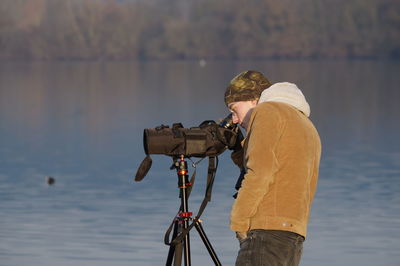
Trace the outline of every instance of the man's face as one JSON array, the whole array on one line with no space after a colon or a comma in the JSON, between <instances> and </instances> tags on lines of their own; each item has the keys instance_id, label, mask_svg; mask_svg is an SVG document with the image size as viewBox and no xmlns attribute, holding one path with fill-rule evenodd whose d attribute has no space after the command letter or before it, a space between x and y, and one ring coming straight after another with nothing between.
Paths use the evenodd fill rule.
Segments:
<instances>
[{"instance_id":1,"label":"man's face","mask_svg":"<svg viewBox=\"0 0 400 266\"><path fill-rule=\"evenodd\" d=\"M252 109L257 105L257 100L253 100L251 101L242 101L234 102L230 104L228 106L232 113L232 117L233 123L237 124L238 122L242 128L246 130L247 128L251 113Z\"/></svg>"}]
</instances>

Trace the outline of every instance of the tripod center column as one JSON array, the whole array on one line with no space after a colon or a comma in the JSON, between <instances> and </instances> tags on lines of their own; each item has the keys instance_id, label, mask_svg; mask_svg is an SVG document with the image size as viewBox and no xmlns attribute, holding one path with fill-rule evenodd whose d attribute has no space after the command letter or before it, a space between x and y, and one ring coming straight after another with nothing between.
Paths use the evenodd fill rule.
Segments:
<instances>
[{"instance_id":1,"label":"tripod center column","mask_svg":"<svg viewBox=\"0 0 400 266\"><path fill-rule=\"evenodd\" d=\"M180 225L186 230L189 226L189 220L192 214L188 210L188 189L191 185L188 180L188 174L187 163L185 160L182 154L177 164L178 183L180 191L181 205L181 212L179 215L184 222ZM189 233L187 233L184 238L184 257L185 265L191 265L190 246L190 242Z\"/></svg>"}]
</instances>

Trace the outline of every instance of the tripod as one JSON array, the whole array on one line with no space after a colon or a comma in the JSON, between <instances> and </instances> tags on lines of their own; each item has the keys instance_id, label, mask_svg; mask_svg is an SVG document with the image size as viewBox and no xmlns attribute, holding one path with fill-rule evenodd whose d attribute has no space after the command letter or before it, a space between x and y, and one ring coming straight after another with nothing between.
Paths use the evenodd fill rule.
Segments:
<instances>
[{"instance_id":1,"label":"tripod","mask_svg":"<svg viewBox=\"0 0 400 266\"><path fill-rule=\"evenodd\" d=\"M209 240L208 239L198 218L191 218L192 214L188 209L188 199L190 195L190 190L192 185L188 180L188 175L187 162L182 154L174 163L174 167L176 168L178 177L178 187L180 190L181 205L178 213L173 222L173 233L168 255L166 265L168 266L172 265L172 261L174 261L174 266L180 266L182 262L182 251L183 249L184 265L186 266L191 266L190 242L189 231L194 226L198 232L212 259L216 265L220 266L221 264ZM189 221L192 220L192 225L189 226Z\"/></svg>"}]
</instances>

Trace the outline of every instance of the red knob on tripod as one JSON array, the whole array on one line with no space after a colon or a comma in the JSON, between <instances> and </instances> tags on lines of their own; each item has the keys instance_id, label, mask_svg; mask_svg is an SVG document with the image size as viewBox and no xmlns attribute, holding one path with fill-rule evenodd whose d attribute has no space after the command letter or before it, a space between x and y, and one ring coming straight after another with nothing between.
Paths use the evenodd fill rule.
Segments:
<instances>
[{"instance_id":1,"label":"red knob on tripod","mask_svg":"<svg viewBox=\"0 0 400 266\"><path fill-rule=\"evenodd\" d=\"M182 212L178 214L180 215L179 216L184 218L188 218L192 216L192 212Z\"/></svg>"}]
</instances>

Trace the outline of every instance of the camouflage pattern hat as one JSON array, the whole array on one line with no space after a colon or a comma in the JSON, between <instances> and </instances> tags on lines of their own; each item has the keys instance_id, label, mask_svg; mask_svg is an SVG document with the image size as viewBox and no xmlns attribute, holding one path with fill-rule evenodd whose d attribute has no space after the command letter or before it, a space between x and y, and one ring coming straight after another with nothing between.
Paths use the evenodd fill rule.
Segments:
<instances>
[{"instance_id":1,"label":"camouflage pattern hat","mask_svg":"<svg viewBox=\"0 0 400 266\"><path fill-rule=\"evenodd\" d=\"M227 106L233 102L242 101L246 101L259 99L262 91L272 85L268 79L261 73L256 71L249 70L241 73L231 80L231 81L225 92L225 102Z\"/></svg>"}]
</instances>

